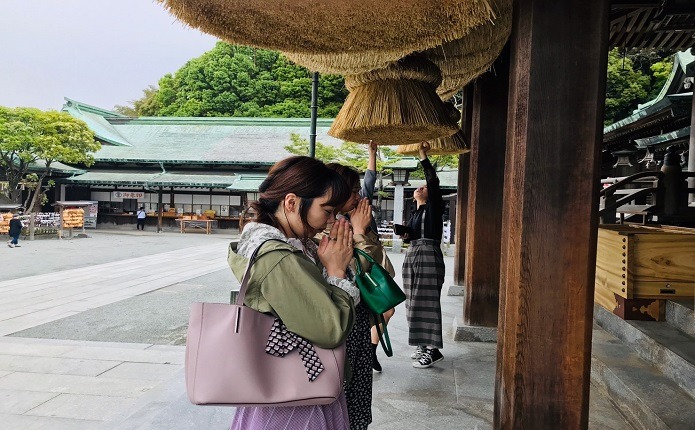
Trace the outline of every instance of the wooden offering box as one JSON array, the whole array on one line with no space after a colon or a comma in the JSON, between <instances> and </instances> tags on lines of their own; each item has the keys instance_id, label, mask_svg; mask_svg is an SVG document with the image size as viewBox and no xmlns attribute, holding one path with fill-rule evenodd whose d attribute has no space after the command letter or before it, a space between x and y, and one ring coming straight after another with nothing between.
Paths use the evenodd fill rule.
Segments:
<instances>
[{"instance_id":1,"label":"wooden offering box","mask_svg":"<svg viewBox=\"0 0 695 430\"><path fill-rule=\"evenodd\" d=\"M692 298L695 294L695 229L662 226L618 225L604 225L599 228L598 237L595 288L595 302L625 319L663 320L664 300L671 298Z\"/></svg>"}]
</instances>

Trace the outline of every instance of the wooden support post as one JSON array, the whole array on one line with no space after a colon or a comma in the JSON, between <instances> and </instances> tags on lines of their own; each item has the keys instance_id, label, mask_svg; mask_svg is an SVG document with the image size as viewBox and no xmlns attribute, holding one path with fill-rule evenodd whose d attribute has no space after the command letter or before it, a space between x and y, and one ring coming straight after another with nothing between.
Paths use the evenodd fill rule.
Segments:
<instances>
[{"instance_id":1,"label":"wooden support post","mask_svg":"<svg viewBox=\"0 0 695 430\"><path fill-rule=\"evenodd\" d=\"M463 322L473 330L477 327L497 327L497 321L499 301L500 257L504 177L504 157L506 145L506 132L509 79L509 48L505 48L494 66L495 73L488 73L477 79L474 86L473 109L473 125L471 138L470 171L468 190L468 227L466 248L465 295ZM495 340L493 337L480 340Z\"/></svg>"},{"instance_id":2,"label":"wooden support post","mask_svg":"<svg viewBox=\"0 0 695 430\"><path fill-rule=\"evenodd\" d=\"M162 232L163 228L163 188L164 187L160 186L158 192L158 210L157 231L158 233Z\"/></svg>"},{"instance_id":3,"label":"wooden support post","mask_svg":"<svg viewBox=\"0 0 695 430\"><path fill-rule=\"evenodd\" d=\"M694 91L691 107L690 135L689 140L688 165L687 172L695 172L695 93ZM688 178L688 188L695 188L695 178ZM695 193L688 195L688 202L695 202Z\"/></svg>"},{"instance_id":4,"label":"wooden support post","mask_svg":"<svg viewBox=\"0 0 695 430\"><path fill-rule=\"evenodd\" d=\"M609 0L565 0L560 2L547 0L520 0L515 2L511 46L511 65L502 241L500 314L494 413L494 429L586 429L588 425L592 317L598 216L599 168L606 78Z\"/></svg>"},{"instance_id":5,"label":"wooden support post","mask_svg":"<svg viewBox=\"0 0 695 430\"><path fill-rule=\"evenodd\" d=\"M455 286L463 286L465 282L465 262L466 258L465 253L467 224L468 202L468 181L469 175L470 153L459 155L459 159L456 200L456 229L454 233L455 238L454 281ZM463 89L462 112L462 129L466 138L467 144L471 144L470 140L472 125L472 107L473 97L472 84Z\"/></svg>"}]
</instances>

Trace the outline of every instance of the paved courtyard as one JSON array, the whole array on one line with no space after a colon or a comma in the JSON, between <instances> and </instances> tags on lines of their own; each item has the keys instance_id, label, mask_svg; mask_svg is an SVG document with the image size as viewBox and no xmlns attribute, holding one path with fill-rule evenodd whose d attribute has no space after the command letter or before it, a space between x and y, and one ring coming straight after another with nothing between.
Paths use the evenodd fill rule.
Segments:
<instances>
[{"instance_id":1,"label":"paved courtyard","mask_svg":"<svg viewBox=\"0 0 695 430\"><path fill-rule=\"evenodd\" d=\"M22 248L0 248L0 429L225 429L230 424L233 408L192 406L187 400L183 380L183 358L188 305L196 301L226 302L236 282L226 264L227 245L236 232L209 235L123 231L89 231L89 239L21 241ZM404 307L400 306L389 327L396 354L390 359L380 355L385 372L374 376L373 429L491 429L492 421L496 344L451 342L451 324L462 308L461 296L442 297L445 325L449 331L443 352L446 359L433 368L419 370L411 368ZM629 429L620 414L592 386L591 429ZM451 284L454 261L447 257L447 286ZM395 268L400 268L403 254L392 254Z\"/></svg>"}]
</instances>

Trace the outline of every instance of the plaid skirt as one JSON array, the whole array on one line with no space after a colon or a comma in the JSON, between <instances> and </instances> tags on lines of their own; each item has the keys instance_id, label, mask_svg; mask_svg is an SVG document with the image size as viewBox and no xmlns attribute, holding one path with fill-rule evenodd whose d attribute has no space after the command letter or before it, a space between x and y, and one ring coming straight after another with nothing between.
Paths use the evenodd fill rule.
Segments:
<instances>
[{"instance_id":1,"label":"plaid skirt","mask_svg":"<svg viewBox=\"0 0 695 430\"><path fill-rule=\"evenodd\" d=\"M409 345L415 346L428 345L438 348L443 348L442 329L442 316L440 298L445 275L445 267L440 242L430 239L419 239L411 242L404 259L403 268L403 280L406 297L406 312L409 328Z\"/></svg>"}]
</instances>

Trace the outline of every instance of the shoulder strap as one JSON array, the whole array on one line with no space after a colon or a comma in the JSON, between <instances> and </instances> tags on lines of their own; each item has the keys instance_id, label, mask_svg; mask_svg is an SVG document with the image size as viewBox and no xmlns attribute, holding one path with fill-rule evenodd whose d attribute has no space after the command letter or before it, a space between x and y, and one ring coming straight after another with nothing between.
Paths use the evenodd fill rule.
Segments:
<instances>
[{"instance_id":1,"label":"shoulder strap","mask_svg":"<svg viewBox=\"0 0 695 430\"><path fill-rule=\"evenodd\" d=\"M283 243L287 243L277 239L268 239L260 244L253 252L249 259L242 278L241 283L240 289L237 296L236 303L238 305L243 305L246 292L247 292L249 279L250 279L250 270L261 248L268 242L273 241L277 241Z\"/></svg>"},{"instance_id":2,"label":"shoulder strap","mask_svg":"<svg viewBox=\"0 0 695 430\"><path fill-rule=\"evenodd\" d=\"M361 256L367 260L371 265L377 264L376 262L369 254L362 250L354 247L354 251L353 255L355 259L356 269L358 275L362 273L362 269L359 257Z\"/></svg>"}]
</instances>

